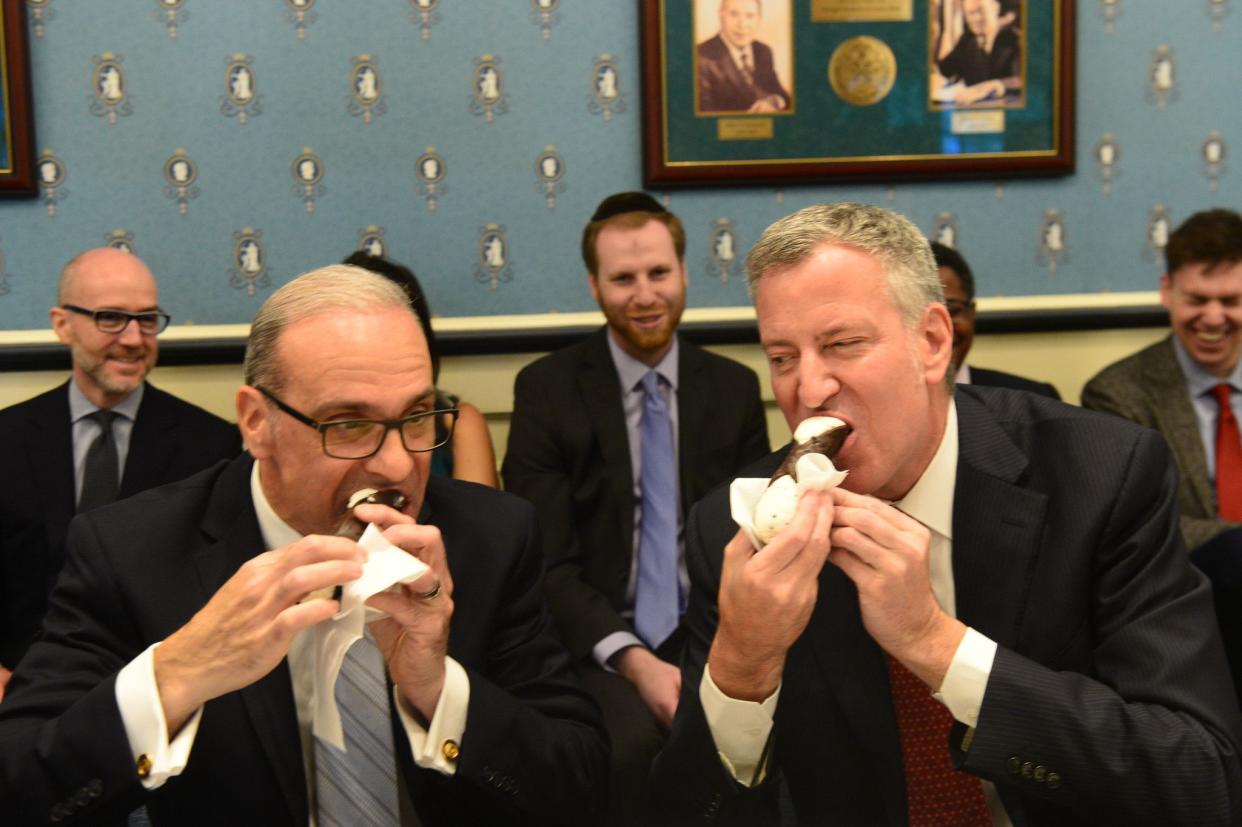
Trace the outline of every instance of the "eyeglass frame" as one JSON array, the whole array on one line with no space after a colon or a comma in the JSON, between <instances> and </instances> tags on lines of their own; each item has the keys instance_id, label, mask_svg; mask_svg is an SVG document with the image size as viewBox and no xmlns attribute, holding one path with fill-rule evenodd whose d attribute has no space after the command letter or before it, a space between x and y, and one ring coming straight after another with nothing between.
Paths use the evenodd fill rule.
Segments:
<instances>
[{"instance_id":1,"label":"eyeglass frame","mask_svg":"<svg viewBox=\"0 0 1242 827\"><path fill-rule=\"evenodd\" d=\"M326 456L336 459L349 460L359 460L371 458L381 450L390 430L397 430L400 442L404 450L411 453L428 453L448 443L451 439L460 410L456 407L424 411L394 419L348 419L323 422L316 420L293 408L264 387L255 385L255 389L270 401L280 410L295 420L319 432L321 437L321 446ZM327 445L327 430L334 426L357 424L383 425L384 429L381 437L371 451L363 455L344 457L330 452ZM423 448L412 448L406 444L402 428L408 422L434 417L445 415L450 417L443 440L437 441L432 446Z\"/></svg>"},{"instance_id":2,"label":"eyeglass frame","mask_svg":"<svg viewBox=\"0 0 1242 827\"><path fill-rule=\"evenodd\" d=\"M951 317L955 319L975 309L975 302L972 300L947 299L943 302Z\"/></svg>"},{"instance_id":3,"label":"eyeglass frame","mask_svg":"<svg viewBox=\"0 0 1242 827\"><path fill-rule=\"evenodd\" d=\"M118 335L124 333L131 322L137 322L139 331L144 335L157 335L166 329L171 320L170 314L159 310L134 313L117 309L108 308L92 310L75 304L60 304L60 308L78 314L92 317L96 327L100 332L110 335ZM100 314L108 314L126 319L121 327L115 330L108 330L103 327L100 320ZM149 331L143 329L143 320L155 320L157 324L156 329Z\"/></svg>"}]
</instances>

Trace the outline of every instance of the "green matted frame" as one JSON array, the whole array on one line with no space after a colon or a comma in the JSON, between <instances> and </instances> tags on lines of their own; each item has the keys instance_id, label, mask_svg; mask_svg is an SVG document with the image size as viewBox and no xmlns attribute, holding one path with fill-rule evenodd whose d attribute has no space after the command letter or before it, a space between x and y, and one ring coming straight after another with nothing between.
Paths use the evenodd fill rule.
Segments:
<instances>
[{"instance_id":1,"label":"green matted frame","mask_svg":"<svg viewBox=\"0 0 1242 827\"><path fill-rule=\"evenodd\" d=\"M34 136L30 87L29 59L23 0L0 0L0 196L33 196L37 190L34 165Z\"/></svg>"},{"instance_id":2,"label":"green matted frame","mask_svg":"<svg viewBox=\"0 0 1242 827\"><path fill-rule=\"evenodd\" d=\"M1007 177L1070 174L1074 170L1075 0L998 0L1021 42L1020 81L1007 96L964 107L937 101L938 72L933 53L944 5L958 0L762 0L763 8L789 12L788 43L772 43L778 69L783 59L790 85L785 110L769 113L703 111L700 107L697 44L716 32L695 30L695 7L711 7L713 20L721 0L642 0L643 123L644 183L649 187L815 184L833 180L895 180L970 177ZM905 5L904 19L878 19ZM848 11L855 18L847 21L825 19Z\"/></svg>"}]
</instances>

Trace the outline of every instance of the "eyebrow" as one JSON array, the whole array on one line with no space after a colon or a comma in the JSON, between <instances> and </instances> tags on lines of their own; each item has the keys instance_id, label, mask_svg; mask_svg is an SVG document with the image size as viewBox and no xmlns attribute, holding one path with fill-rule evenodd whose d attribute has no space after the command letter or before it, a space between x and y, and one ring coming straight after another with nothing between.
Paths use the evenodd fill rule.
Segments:
<instances>
[{"instance_id":1,"label":"eyebrow","mask_svg":"<svg viewBox=\"0 0 1242 827\"><path fill-rule=\"evenodd\" d=\"M314 407L308 415L319 421L323 421L324 411L360 412L356 415L351 412L350 416L363 419L372 417L363 416L359 413L366 410L368 403L359 401L331 400L320 405ZM424 402L430 400L434 401L437 396L437 389L432 387L410 400L403 408L407 411Z\"/></svg>"}]
</instances>

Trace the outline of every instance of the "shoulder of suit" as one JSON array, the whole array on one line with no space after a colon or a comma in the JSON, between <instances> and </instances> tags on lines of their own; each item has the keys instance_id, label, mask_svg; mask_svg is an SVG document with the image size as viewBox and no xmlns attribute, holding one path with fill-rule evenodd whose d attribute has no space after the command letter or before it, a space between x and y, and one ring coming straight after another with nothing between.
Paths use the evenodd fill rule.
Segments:
<instances>
[{"instance_id":1,"label":"shoulder of suit","mask_svg":"<svg viewBox=\"0 0 1242 827\"><path fill-rule=\"evenodd\" d=\"M1172 350L1171 337L1166 337L1105 367L1087 382L1087 387L1117 384L1133 384L1142 376L1150 373L1153 367L1170 365L1180 373Z\"/></svg>"},{"instance_id":2,"label":"shoulder of suit","mask_svg":"<svg viewBox=\"0 0 1242 827\"><path fill-rule=\"evenodd\" d=\"M751 368L731 358L712 352L692 343L688 342L684 338L679 340L679 346L682 350L682 360L691 366L706 368L728 376L742 380L749 378L757 380L757 376Z\"/></svg>"},{"instance_id":3,"label":"shoulder of suit","mask_svg":"<svg viewBox=\"0 0 1242 827\"><path fill-rule=\"evenodd\" d=\"M138 416L155 411L180 423L201 428L210 428L236 430L236 425L192 403L158 388L148 383L145 388L142 403L139 409Z\"/></svg>"},{"instance_id":4,"label":"shoulder of suit","mask_svg":"<svg viewBox=\"0 0 1242 827\"><path fill-rule=\"evenodd\" d=\"M527 520L532 507L528 501L514 494L476 483L438 476L433 476L428 479L425 496L432 511L431 524L438 524L438 519L446 517L476 525L485 531L502 524L512 525Z\"/></svg>"},{"instance_id":5,"label":"shoulder of suit","mask_svg":"<svg viewBox=\"0 0 1242 827\"><path fill-rule=\"evenodd\" d=\"M600 332L596 331L583 339L537 358L518 371L518 378L537 376L546 376L564 378L566 370L586 359L609 358L606 342L602 340Z\"/></svg>"},{"instance_id":6,"label":"shoulder of suit","mask_svg":"<svg viewBox=\"0 0 1242 827\"><path fill-rule=\"evenodd\" d=\"M37 413L57 404L65 406L67 416L68 407L67 389L68 383L64 382L49 390L0 410L0 420L16 421L33 413Z\"/></svg>"}]
</instances>

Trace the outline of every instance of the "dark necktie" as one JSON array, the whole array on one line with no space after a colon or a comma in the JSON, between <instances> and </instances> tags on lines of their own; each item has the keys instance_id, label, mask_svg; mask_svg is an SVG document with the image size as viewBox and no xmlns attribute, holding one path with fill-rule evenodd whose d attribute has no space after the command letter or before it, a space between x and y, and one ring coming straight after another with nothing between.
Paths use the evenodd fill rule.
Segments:
<instances>
[{"instance_id":1,"label":"dark necktie","mask_svg":"<svg viewBox=\"0 0 1242 827\"><path fill-rule=\"evenodd\" d=\"M754 72L749 51L743 51L740 53L742 73L748 85L753 88L755 83L754 78Z\"/></svg>"},{"instance_id":2,"label":"dark necktie","mask_svg":"<svg viewBox=\"0 0 1242 827\"><path fill-rule=\"evenodd\" d=\"M894 705L900 737L907 792L908 820L910 827L990 827L992 822L980 780L976 777L953 768L948 751L948 741L953 719L948 709L934 698L925 684L895 659L886 655Z\"/></svg>"},{"instance_id":3,"label":"dark necktie","mask_svg":"<svg viewBox=\"0 0 1242 827\"><path fill-rule=\"evenodd\" d=\"M678 493L671 417L661 391L659 374L652 370L643 377L644 406L641 424L641 443L640 459L641 519L635 603L635 628L639 636L653 649L658 647L677 626L679 618L679 580L677 562Z\"/></svg>"},{"instance_id":4,"label":"dark necktie","mask_svg":"<svg viewBox=\"0 0 1242 827\"><path fill-rule=\"evenodd\" d=\"M357 641L347 651L336 681L335 694L340 712L345 748L344 752L316 738L316 785L319 827L394 827L400 823L398 787L386 671L382 656L368 629L364 638Z\"/></svg>"},{"instance_id":5,"label":"dark necktie","mask_svg":"<svg viewBox=\"0 0 1242 827\"><path fill-rule=\"evenodd\" d=\"M1236 522L1242 522L1242 436L1231 405L1231 386L1227 384L1218 384L1211 389L1219 405L1215 442L1216 454L1216 489L1218 514L1221 519Z\"/></svg>"},{"instance_id":6,"label":"dark necktie","mask_svg":"<svg viewBox=\"0 0 1242 827\"><path fill-rule=\"evenodd\" d=\"M113 502L117 497L119 486L118 455L112 428L113 422L119 415L111 411L98 410L86 417L99 424L101 432L88 448L83 467L83 482L77 509L79 513Z\"/></svg>"}]
</instances>

